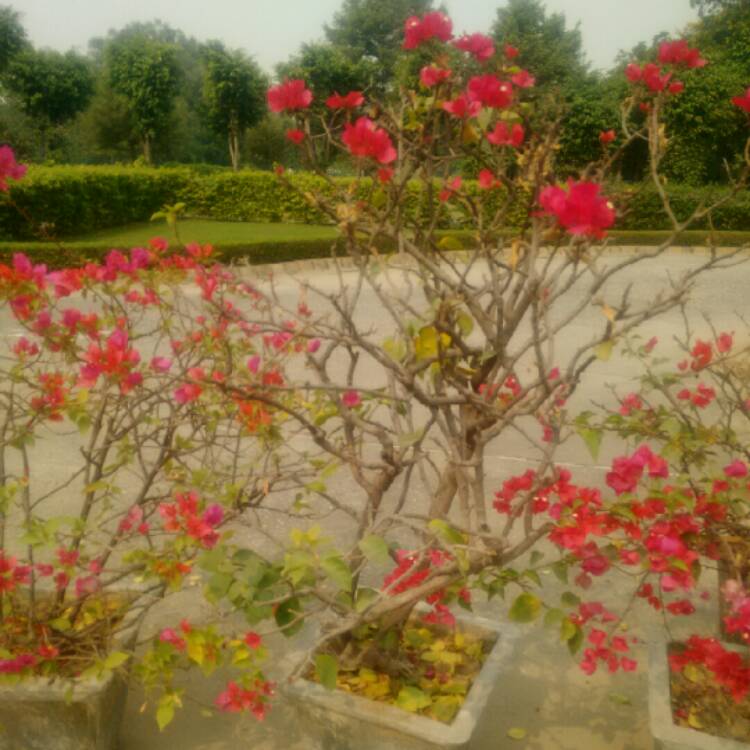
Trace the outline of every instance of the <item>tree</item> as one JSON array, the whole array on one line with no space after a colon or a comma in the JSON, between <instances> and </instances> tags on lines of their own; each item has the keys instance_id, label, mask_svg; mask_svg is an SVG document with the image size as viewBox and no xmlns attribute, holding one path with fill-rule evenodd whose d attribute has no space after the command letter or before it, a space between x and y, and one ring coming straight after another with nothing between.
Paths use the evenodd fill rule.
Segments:
<instances>
[{"instance_id":1,"label":"tree","mask_svg":"<svg viewBox=\"0 0 750 750\"><path fill-rule=\"evenodd\" d=\"M180 78L175 48L171 45L139 34L126 34L118 39L114 39L106 45L105 50L110 82L113 90L124 97L133 116L141 141L144 159L148 164L152 163L152 145L154 140L168 124L178 90Z\"/></svg>"},{"instance_id":2,"label":"tree","mask_svg":"<svg viewBox=\"0 0 750 750\"><path fill-rule=\"evenodd\" d=\"M404 24L407 18L413 15L421 15L433 9L433 0L345 0L341 9L335 14L332 24L325 27L326 37L330 42L343 50L350 61L355 63L364 59L376 63L377 81L383 87L392 76L396 62L402 48Z\"/></svg>"},{"instance_id":3,"label":"tree","mask_svg":"<svg viewBox=\"0 0 750 750\"><path fill-rule=\"evenodd\" d=\"M94 79L88 60L71 51L64 54L49 50L36 51L29 49L16 56L10 64L4 77L7 88L18 102L21 109L37 123L41 137L41 156L45 159L50 130L68 122L85 109L94 91Z\"/></svg>"},{"instance_id":4,"label":"tree","mask_svg":"<svg viewBox=\"0 0 750 750\"><path fill-rule=\"evenodd\" d=\"M584 57L582 39L579 27L567 29L564 13L548 14L541 0L508 0L507 5L499 8L492 32L496 40L502 44L510 44L521 50L517 60L519 65L533 71L539 86L560 85L586 73L587 63Z\"/></svg>"},{"instance_id":5,"label":"tree","mask_svg":"<svg viewBox=\"0 0 750 750\"><path fill-rule=\"evenodd\" d=\"M239 168L240 158L240 145L246 130L259 122L265 113L265 93L267 86L267 80L257 64L239 51L227 51L219 41L207 44L204 52L205 74L203 92L210 124L216 132L228 137L230 160L235 171Z\"/></svg>"},{"instance_id":6,"label":"tree","mask_svg":"<svg viewBox=\"0 0 750 750\"><path fill-rule=\"evenodd\" d=\"M0 6L0 74L6 70L11 60L25 48L28 44L25 30L21 24L19 14L11 6Z\"/></svg>"}]
</instances>

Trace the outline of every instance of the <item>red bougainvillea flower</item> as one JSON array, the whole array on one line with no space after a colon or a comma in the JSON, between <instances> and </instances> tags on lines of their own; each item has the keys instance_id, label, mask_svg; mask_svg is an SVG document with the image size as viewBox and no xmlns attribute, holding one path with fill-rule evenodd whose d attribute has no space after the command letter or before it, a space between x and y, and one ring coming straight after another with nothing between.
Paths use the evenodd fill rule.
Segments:
<instances>
[{"instance_id":1,"label":"red bougainvillea flower","mask_svg":"<svg viewBox=\"0 0 750 750\"><path fill-rule=\"evenodd\" d=\"M13 150L8 146L0 146L0 192L6 192L9 188L8 181L9 179L17 181L23 178L27 171L26 165L17 163L15 157Z\"/></svg>"},{"instance_id":2,"label":"red bougainvillea flower","mask_svg":"<svg viewBox=\"0 0 750 750\"><path fill-rule=\"evenodd\" d=\"M455 192L457 192L461 187L462 183L462 179L459 175L446 181L438 196L440 202L446 202L451 199Z\"/></svg>"},{"instance_id":3,"label":"red bougainvillea flower","mask_svg":"<svg viewBox=\"0 0 750 750\"><path fill-rule=\"evenodd\" d=\"M493 74L488 74L480 76L476 76L470 79L468 85L468 96L471 101L479 103L483 106L494 108L506 108L512 103L513 95L513 88L511 83L501 80Z\"/></svg>"},{"instance_id":4,"label":"red bougainvillea flower","mask_svg":"<svg viewBox=\"0 0 750 750\"><path fill-rule=\"evenodd\" d=\"M343 404L349 408L353 408L357 407L361 405L362 401L360 394L355 390L348 390L343 393L341 400Z\"/></svg>"},{"instance_id":5,"label":"red bougainvillea flower","mask_svg":"<svg viewBox=\"0 0 750 750\"><path fill-rule=\"evenodd\" d=\"M394 170L388 167L384 167L378 170L377 175L378 179L381 184L385 184L389 183L392 179L394 174Z\"/></svg>"},{"instance_id":6,"label":"red bougainvillea flower","mask_svg":"<svg viewBox=\"0 0 750 750\"><path fill-rule=\"evenodd\" d=\"M313 95L311 91L306 88L305 80L300 79L294 79L290 80L286 80L280 84L269 89L267 93L267 100L270 111L277 113L305 109L310 106L313 100Z\"/></svg>"},{"instance_id":7,"label":"red bougainvillea flower","mask_svg":"<svg viewBox=\"0 0 750 750\"><path fill-rule=\"evenodd\" d=\"M238 713L247 710L251 711L258 720L262 720L267 712L268 707L262 696L272 694L271 686L267 683L259 685L259 689L245 689L233 681L229 681L225 690L215 699L215 704L220 711L230 713Z\"/></svg>"},{"instance_id":8,"label":"red bougainvillea flower","mask_svg":"<svg viewBox=\"0 0 750 750\"><path fill-rule=\"evenodd\" d=\"M690 366L693 371L698 371L708 366L711 362L713 358L713 354L712 343L698 339L695 344L691 352L693 359Z\"/></svg>"},{"instance_id":9,"label":"red bougainvillea flower","mask_svg":"<svg viewBox=\"0 0 750 750\"><path fill-rule=\"evenodd\" d=\"M253 631L249 631L245 636L243 640L246 645L250 648L254 650L258 649L262 644L262 639L260 635Z\"/></svg>"},{"instance_id":10,"label":"red bougainvillea flower","mask_svg":"<svg viewBox=\"0 0 750 750\"><path fill-rule=\"evenodd\" d=\"M475 117L479 114L482 106L479 101L472 101L466 95L462 94L450 101L444 102L442 106L443 110L456 117L462 119L467 119Z\"/></svg>"},{"instance_id":11,"label":"red bougainvillea flower","mask_svg":"<svg viewBox=\"0 0 750 750\"><path fill-rule=\"evenodd\" d=\"M511 60L519 55L519 50L515 47L507 43L504 48L504 53L507 59Z\"/></svg>"},{"instance_id":12,"label":"red bougainvillea flower","mask_svg":"<svg viewBox=\"0 0 750 750\"><path fill-rule=\"evenodd\" d=\"M750 114L750 88L748 88L743 96L732 97L732 103L736 106L742 109ZM0 189L2 189L2 184L0 181ZM1 173L1 166L0 171Z\"/></svg>"},{"instance_id":13,"label":"red bougainvillea flower","mask_svg":"<svg viewBox=\"0 0 750 750\"><path fill-rule=\"evenodd\" d=\"M733 345L733 334L724 332L718 336L717 341L717 350L721 353L728 353L732 349Z\"/></svg>"},{"instance_id":14,"label":"red bougainvillea flower","mask_svg":"<svg viewBox=\"0 0 750 750\"><path fill-rule=\"evenodd\" d=\"M605 145L612 143L617 137L615 130L610 129L606 131L602 131L599 136L600 142Z\"/></svg>"},{"instance_id":15,"label":"red bougainvillea flower","mask_svg":"<svg viewBox=\"0 0 750 750\"><path fill-rule=\"evenodd\" d=\"M613 489L618 496L627 492L633 492L643 475L644 471L648 470L648 475L653 478L668 478L668 466L665 460L652 452L648 446L642 445L630 456L618 457L614 459L610 471L606 476L606 484Z\"/></svg>"},{"instance_id":16,"label":"red bougainvillea flower","mask_svg":"<svg viewBox=\"0 0 750 750\"><path fill-rule=\"evenodd\" d=\"M434 65L430 65L422 68L420 72L420 81L422 85L428 88L436 86L449 79L452 73L451 69L445 69Z\"/></svg>"},{"instance_id":17,"label":"red bougainvillea flower","mask_svg":"<svg viewBox=\"0 0 750 750\"><path fill-rule=\"evenodd\" d=\"M672 75L671 73L663 73L660 67L653 63L648 63L643 67L642 78L646 86L653 92L659 92L664 90L668 85Z\"/></svg>"},{"instance_id":18,"label":"red bougainvillea flower","mask_svg":"<svg viewBox=\"0 0 750 750\"><path fill-rule=\"evenodd\" d=\"M674 81L668 85L668 92L673 95L677 95L683 92L685 87L681 81Z\"/></svg>"},{"instance_id":19,"label":"red bougainvillea flower","mask_svg":"<svg viewBox=\"0 0 750 750\"><path fill-rule=\"evenodd\" d=\"M405 22L403 48L408 50L415 49L431 39L436 38L444 42L449 41L452 37L452 23L449 17L441 12L436 11L425 14L421 19L416 16L409 17Z\"/></svg>"},{"instance_id":20,"label":"red bougainvillea flower","mask_svg":"<svg viewBox=\"0 0 750 750\"><path fill-rule=\"evenodd\" d=\"M305 134L303 130L297 129L290 129L286 131L286 138L293 143L298 145L302 143L305 138Z\"/></svg>"},{"instance_id":21,"label":"red bougainvillea flower","mask_svg":"<svg viewBox=\"0 0 750 750\"><path fill-rule=\"evenodd\" d=\"M369 157L381 164L389 164L397 158L397 153L388 134L385 130L377 128L376 124L367 117L363 116L358 119L353 126L350 122L345 124L342 139L352 155L356 157Z\"/></svg>"},{"instance_id":22,"label":"red bougainvillea flower","mask_svg":"<svg viewBox=\"0 0 750 750\"><path fill-rule=\"evenodd\" d=\"M511 76L511 81L517 86L521 88L530 88L534 86L536 81L535 77L526 70L521 70L520 72Z\"/></svg>"},{"instance_id":23,"label":"red bougainvillea flower","mask_svg":"<svg viewBox=\"0 0 750 750\"><path fill-rule=\"evenodd\" d=\"M506 122L499 122L493 131L487 134L487 140L492 144L498 146L510 146L514 148L518 148L523 144L525 137L525 132L523 126L518 123L509 128Z\"/></svg>"},{"instance_id":24,"label":"red bougainvillea flower","mask_svg":"<svg viewBox=\"0 0 750 750\"><path fill-rule=\"evenodd\" d=\"M344 96L339 95L338 92L334 92L326 101L326 106L332 109L354 109L362 105L365 100L363 93L355 90L350 92Z\"/></svg>"},{"instance_id":25,"label":"red bougainvillea flower","mask_svg":"<svg viewBox=\"0 0 750 750\"><path fill-rule=\"evenodd\" d=\"M478 175L478 185L480 189L486 190L502 186L502 182L498 181L492 171L488 169L482 169Z\"/></svg>"},{"instance_id":26,"label":"red bougainvillea flower","mask_svg":"<svg viewBox=\"0 0 750 750\"><path fill-rule=\"evenodd\" d=\"M707 61L701 57L699 50L689 46L685 39L673 41L665 41L660 44L658 54L658 60L663 64L670 64L690 68L699 68L707 65Z\"/></svg>"},{"instance_id":27,"label":"red bougainvillea flower","mask_svg":"<svg viewBox=\"0 0 750 750\"><path fill-rule=\"evenodd\" d=\"M631 393L622 400L619 413L624 416L629 416L634 411L641 410L643 407L643 403L640 397L635 393Z\"/></svg>"},{"instance_id":28,"label":"red bougainvillea flower","mask_svg":"<svg viewBox=\"0 0 750 750\"><path fill-rule=\"evenodd\" d=\"M560 225L573 235L601 238L605 236L605 230L612 226L615 220L615 211L607 199L600 195L601 185L589 182L576 182L569 180L567 190L553 185L542 190L539 200L544 213L556 217Z\"/></svg>"},{"instance_id":29,"label":"red bougainvillea flower","mask_svg":"<svg viewBox=\"0 0 750 750\"><path fill-rule=\"evenodd\" d=\"M642 78L643 73L641 67L635 63L631 63L626 66L625 73L626 77L631 83L635 83L639 82Z\"/></svg>"},{"instance_id":30,"label":"red bougainvillea flower","mask_svg":"<svg viewBox=\"0 0 750 750\"><path fill-rule=\"evenodd\" d=\"M487 36L479 33L475 33L470 35L464 35L453 43L455 47L470 54L480 62L485 62L494 56L495 52L495 46L493 40Z\"/></svg>"}]
</instances>

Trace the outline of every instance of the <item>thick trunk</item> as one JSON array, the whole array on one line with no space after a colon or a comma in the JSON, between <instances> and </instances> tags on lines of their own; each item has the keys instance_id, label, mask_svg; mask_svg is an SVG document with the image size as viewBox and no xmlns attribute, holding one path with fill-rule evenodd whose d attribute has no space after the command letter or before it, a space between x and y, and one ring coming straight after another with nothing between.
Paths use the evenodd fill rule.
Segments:
<instances>
[{"instance_id":1,"label":"thick trunk","mask_svg":"<svg viewBox=\"0 0 750 750\"><path fill-rule=\"evenodd\" d=\"M151 139L149 135L145 135L143 139L143 154L144 160L148 166L152 164Z\"/></svg>"},{"instance_id":2,"label":"thick trunk","mask_svg":"<svg viewBox=\"0 0 750 750\"><path fill-rule=\"evenodd\" d=\"M240 164L240 155L239 138L236 131L230 131L229 136L229 146L230 160L233 171L238 171Z\"/></svg>"}]
</instances>

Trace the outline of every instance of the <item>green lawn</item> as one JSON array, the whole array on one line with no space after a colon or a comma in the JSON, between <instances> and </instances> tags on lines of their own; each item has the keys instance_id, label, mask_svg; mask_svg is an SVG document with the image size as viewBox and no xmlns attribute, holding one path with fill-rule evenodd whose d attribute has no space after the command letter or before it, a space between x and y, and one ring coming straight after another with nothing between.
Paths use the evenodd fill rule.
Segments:
<instances>
[{"instance_id":1,"label":"green lawn","mask_svg":"<svg viewBox=\"0 0 750 750\"><path fill-rule=\"evenodd\" d=\"M218 245L229 243L246 243L250 244L274 242L293 242L303 240L320 240L333 239L338 235L335 227L295 224L283 224L227 222L193 219L187 219L178 223L178 230L182 242L212 243ZM144 244L152 237L163 236L171 242L175 240L172 230L163 222L142 222L99 231L67 239L64 244L75 242L100 243L120 247L126 247Z\"/></svg>"}]
</instances>

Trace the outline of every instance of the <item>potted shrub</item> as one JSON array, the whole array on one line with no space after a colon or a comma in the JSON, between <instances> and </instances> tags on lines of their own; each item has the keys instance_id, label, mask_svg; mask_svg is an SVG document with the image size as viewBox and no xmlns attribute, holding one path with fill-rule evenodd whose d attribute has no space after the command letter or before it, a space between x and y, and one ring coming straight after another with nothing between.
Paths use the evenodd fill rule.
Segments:
<instances>
[{"instance_id":1,"label":"potted shrub","mask_svg":"<svg viewBox=\"0 0 750 750\"><path fill-rule=\"evenodd\" d=\"M299 194L340 228L349 263L333 261L330 279L301 281L297 297L286 282L261 288L269 301L267 325L282 348L304 340L307 369L294 381L297 403L281 403L289 383L256 394L228 377L217 388L283 414L308 437L298 447L315 452L309 463L321 473L303 491L252 511L256 527L284 514L295 527L290 536L274 535L277 554L253 559L249 573L236 558L211 562L206 571L212 593L255 621L268 620L290 638L311 622L311 640L285 684L325 726L320 730L329 746L345 746L356 733L360 747L471 742L471 730L452 736L421 719L450 719L444 687L467 696L465 704L452 700L457 722L473 699L464 674L479 667L449 649L465 638L451 604L468 607L474 594L510 597L509 620L527 623L543 617L575 654L587 642L581 666L590 672L603 660L612 671L635 669L626 638L602 629L613 617L600 603L565 595L566 610L546 604L538 594L541 569L553 569L562 580L573 570L581 587L609 571L612 562L591 537L601 520L606 531L627 531L596 490L574 484L570 473L556 465L555 453L568 434L565 404L587 371L610 358L614 346L644 322L682 303L695 273L733 262L736 254L708 254L699 267L644 305L610 289L609 280L642 263L659 258L681 230L712 212L706 206L685 217L675 215L658 172L665 146L660 116L682 89L672 77L701 58L682 42L668 63L628 69L633 89L624 109L621 136L602 138L602 159L562 186L555 171L556 127L544 131L533 119L533 75L514 65L515 49L499 50L482 34L453 39L450 20L440 12L407 21L404 46L415 53L406 62L403 86L386 103L367 102L362 92L335 93L313 110L313 94L302 80L285 80L268 92L270 109L296 118L288 134L314 170L318 153L350 155L356 177L345 185L318 169L327 189ZM621 209L608 202L601 182L628 144L643 137L650 144L652 178L675 233L660 246L608 263L605 237ZM530 457L525 471L495 471L490 446L510 437L523 443ZM642 454L640 459L659 470L663 458ZM390 705L417 715L412 723ZM397 255L384 256L383 246L397 247ZM429 651L437 641L444 660ZM586 322L570 343L574 324ZM295 189L279 168L279 180ZM463 226L466 235L445 230ZM425 654L438 666L426 667Z\"/></svg>"},{"instance_id":2,"label":"potted shrub","mask_svg":"<svg viewBox=\"0 0 750 750\"><path fill-rule=\"evenodd\" d=\"M0 607L4 624L0 632L0 747L115 748L128 674L143 681L162 728L182 703L182 691L174 676L183 667L198 667L207 673L224 664L235 676L217 699L219 710L247 709L262 717L272 690L259 668L265 649L254 632L233 629L223 612L200 623L185 619L152 635L138 630L150 609L169 596L194 586L198 560L221 554L229 525L249 507L279 490L290 491L307 483L314 474L291 455L276 454L283 445L275 416L207 384L221 382L227 360L250 360L232 379L262 391L264 381L280 382L294 348L277 351L259 366L252 365L266 347L260 327L251 325L244 316L262 315L263 302L249 285L211 263L211 247L192 246L173 255L162 239L126 255L113 250L101 263L51 270L17 253L11 265L0 265L0 304L9 329L0 364ZM0 187L6 188L5 175L19 180L24 173L4 146ZM293 440L292 425L283 434Z\"/></svg>"}]
</instances>

